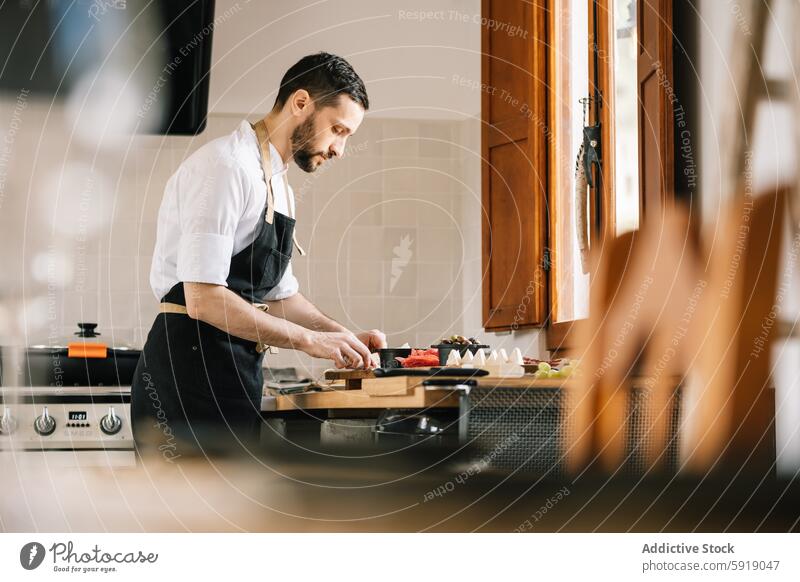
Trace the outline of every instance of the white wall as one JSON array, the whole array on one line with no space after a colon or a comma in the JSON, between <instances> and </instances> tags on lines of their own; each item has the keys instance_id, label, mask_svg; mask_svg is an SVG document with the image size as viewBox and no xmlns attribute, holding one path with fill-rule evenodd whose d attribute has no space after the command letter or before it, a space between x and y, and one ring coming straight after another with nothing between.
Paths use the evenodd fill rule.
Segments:
<instances>
[{"instance_id":1,"label":"white wall","mask_svg":"<svg viewBox=\"0 0 800 582\"><path fill-rule=\"evenodd\" d=\"M473 20L480 15L480 0L414 0L403 2L388 0L258 1L220 0L215 7L219 26L215 29L210 103L211 111L222 113L265 112L271 108L283 73L302 56L323 50L343 56L353 65L367 85L371 103L371 115L386 117L456 119L479 113L479 96L474 92L461 90L452 80L454 73L470 79L480 79L480 25ZM413 16L421 11L429 15L424 19Z\"/></svg>"}]
</instances>

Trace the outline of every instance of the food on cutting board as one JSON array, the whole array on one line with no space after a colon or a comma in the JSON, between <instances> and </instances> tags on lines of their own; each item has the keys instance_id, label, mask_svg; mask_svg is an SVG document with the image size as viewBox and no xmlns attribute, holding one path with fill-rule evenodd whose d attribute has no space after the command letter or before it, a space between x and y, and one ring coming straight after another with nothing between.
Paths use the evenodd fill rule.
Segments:
<instances>
[{"instance_id":1,"label":"food on cutting board","mask_svg":"<svg viewBox=\"0 0 800 582\"><path fill-rule=\"evenodd\" d=\"M534 373L535 378L539 379L552 378L567 378L575 374L579 364L579 361L575 359L570 360L564 359L555 360L550 362L546 361L539 361L537 370Z\"/></svg>"},{"instance_id":2,"label":"food on cutting board","mask_svg":"<svg viewBox=\"0 0 800 582\"><path fill-rule=\"evenodd\" d=\"M473 345L482 345L476 338L466 338L461 335L453 335L448 338L443 338L437 343L440 345L468 346Z\"/></svg>"},{"instance_id":3,"label":"food on cutting board","mask_svg":"<svg viewBox=\"0 0 800 582\"><path fill-rule=\"evenodd\" d=\"M446 366L451 353L456 352L460 357L464 357L468 351L476 354L481 351L489 348L489 346L480 342L479 340L473 337L467 338L462 335L454 335L440 339L438 343L433 344L429 347L439 349L440 361L440 366Z\"/></svg>"},{"instance_id":4,"label":"food on cutting board","mask_svg":"<svg viewBox=\"0 0 800 582\"><path fill-rule=\"evenodd\" d=\"M479 367L489 370L490 375L502 377L518 377L524 375L524 368L522 364L522 355L519 348L514 348L510 357L504 348L497 351L492 351L485 364Z\"/></svg>"},{"instance_id":5,"label":"food on cutting board","mask_svg":"<svg viewBox=\"0 0 800 582\"><path fill-rule=\"evenodd\" d=\"M569 362L569 360L565 358L557 358L548 360L546 359L538 359L525 356L523 358L523 363L527 366L538 366L541 362L547 363L554 368L559 368Z\"/></svg>"},{"instance_id":6,"label":"food on cutting board","mask_svg":"<svg viewBox=\"0 0 800 582\"><path fill-rule=\"evenodd\" d=\"M449 366L467 368L476 368L488 370L491 376L504 377L518 377L524 375L523 357L519 348L515 348L509 356L504 348L497 351L492 351L488 357L483 350L479 350L474 354L468 350L463 357L456 350L452 351L448 357L447 364Z\"/></svg>"},{"instance_id":7,"label":"food on cutting board","mask_svg":"<svg viewBox=\"0 0 800 582\"><path fill-rule=\"evenodd\" d=\"M445 365L451 367L456 367L460 366L461 362L461 358L459 352L456 350L451 350L448 355Z\"/></svg>"},{"instance_id":8,"label":"food on cutting board","mask_svg":"<svg viewBox=\"0 0 800 582\"><path fill-rule=\"evenodd\" d=\"M438 349L432 348L428 349L412 349L411 354L407 357L398 357L396 358L404 368L427 367L435 367L439 365L439 354Z\"/></svg>"}]
</instances>

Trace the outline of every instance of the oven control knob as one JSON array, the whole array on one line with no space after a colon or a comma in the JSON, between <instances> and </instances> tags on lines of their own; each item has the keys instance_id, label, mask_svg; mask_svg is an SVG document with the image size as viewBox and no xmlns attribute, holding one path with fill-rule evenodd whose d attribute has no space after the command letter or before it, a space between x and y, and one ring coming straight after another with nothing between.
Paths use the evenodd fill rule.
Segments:
<instances>
[{"instance_id":1,"label":"oven control knob","mask_svg":"<svg viewBox=\"0 0 800 582\"><path fill-rule=\"evenodd\" d=\"M53 433L56 427L56 422L54 418L50 416L47 407L44 407L42 415L36 418L34 422L34 428L37 433L43 436L47 436Z\"/></svg>"},{"instance_id":2,"label":"oven control knob","mask_svg":"<svg viewBox=\"0 0 800 582\"><path fill-rule=\"evenodd\" d=\"M100 427L103 432L108 435L113 435L121 431L122 423L121 419L117 416L113 407L110 407L108 414L101 419L100 423Z\"/></svg>"},{"instance_id":3,"label":"oven control knob","mask_svg":"<svg viewBox=\"0 0 800 582\"><path fill-rule=\"evenodd\" d=\"M18 425L17 421L12 417L10 409L6 408L0 420L0 434L9 435L13 433L16 429Z\"/></svg>"}]
</instances>

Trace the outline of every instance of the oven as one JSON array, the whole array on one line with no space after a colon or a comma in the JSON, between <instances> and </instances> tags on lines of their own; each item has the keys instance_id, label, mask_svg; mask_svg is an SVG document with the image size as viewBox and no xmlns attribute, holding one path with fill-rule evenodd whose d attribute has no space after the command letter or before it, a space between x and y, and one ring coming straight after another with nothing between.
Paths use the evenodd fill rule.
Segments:
<instances>
[{"instance_id":1,"label":"oven","mask_svg":"<svg viewBox=\"0 0 800 582\"><path fill-rule=\"evenodd\" d=\"M47 466L62 467L115 467L134 466L136 461L130 421L130 387L66 387L56 389L49 387L0 387L0 459L24 460L42 456Z\"/></svg>"}]
</instances>

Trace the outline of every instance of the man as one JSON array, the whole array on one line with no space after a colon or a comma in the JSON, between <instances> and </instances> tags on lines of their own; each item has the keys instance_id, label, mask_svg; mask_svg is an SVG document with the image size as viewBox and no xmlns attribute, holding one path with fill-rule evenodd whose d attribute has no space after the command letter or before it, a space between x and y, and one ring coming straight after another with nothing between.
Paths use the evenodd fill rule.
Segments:
<instances>
[{"instance_id":1,"label":"man","mask_svg":"<svg viewBox=\"0 0 800 582\"><path fill-rule=\"evenodd\" d=\"M131 410L134 438L140 449L158 450L168 459L178 458L184 449L202 453L232 443L251 444L260 425L263 351L269 346L302 350L311 356L333 360L337 367L370 367L370 352L386 346L385 335L376 330L355 334L322 313L300 293L290 263L293 247L304 253L295 240L294 198L286 177L288 160L293 160L304 171L313 172L328 159L343 155L347 139L357 130L369 105L364 83L344 59L323 52L303 58L285 73L272 112L253 126L244 121L234 133L206 144L185 160L167 183L158 219L157 241L151 271L151 283L161 309L149 334L133 381Z\"/></svg>"}]
</instances>

